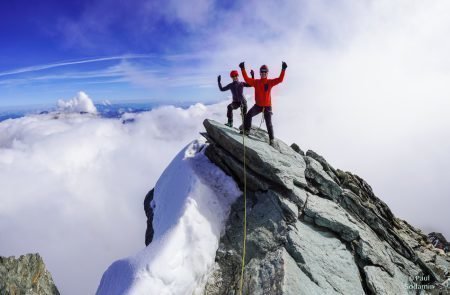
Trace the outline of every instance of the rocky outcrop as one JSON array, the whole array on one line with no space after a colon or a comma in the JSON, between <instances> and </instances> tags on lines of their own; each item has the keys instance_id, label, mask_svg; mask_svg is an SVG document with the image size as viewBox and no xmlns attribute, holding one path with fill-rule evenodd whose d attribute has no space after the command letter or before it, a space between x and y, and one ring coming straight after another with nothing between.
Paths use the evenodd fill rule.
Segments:
<instances>
[{"instance_id":1,"label":"rocky outcrop","mask_svg":"<svg viewBox=\"0 0 450 295\"><path fill-rule=\"evenodd\" d=\"M39 254L26 254L28 255L23 255L16 259L15 257L0 257L0 294L22 294L26 295L37 294L59 294L57 287L56 287L50 274L47 270L43 261Z\"/></svg>"},{"instance_id":2,"label":"rocky outcrop","mask_svg":"<svg viewBox=\"0 0 450 295\"><path fill-rule=\"evenodd\" d=\"M431 232L433 233L428 234L428 241L436 248L441 249L445 252L447 253L450 252L450 242L447 242L446 238L440 233L435 232Z\"/></svg>"},{"instance_id":3,"label":"rocky outcrop","mask_svg":"<svg viewBox=\"0 0 450 295\"><path fill-rule=\"evenodd\" d=\"M243 172L244 154L246 166L247 242L243 294L441 294L447 292L450 257L434 248L422 231L395 217L387 205L373 193L372 188L361 178L354 174L333 168L324 158L312 151L303 152L298 145L289 146L276 138L274 147L268 145L267 133L259 129L252 129L252 134L245 138L245 154L243 140L237 129L230 128L212 120L204 120L208 144L205 153L210 160L235 179L243 191L244 185ZM240 197L233 205L216 254L216 263L207 280L204 294L239 294L243 237L244 198Z\"/></svg>"},{"instance_id":4,"label":"rocky outcrop","mask_svg":"<svg viewBox=\"0 0 450 295\"><path fill-rule=\"evenodd\" d=\"M152 223L154 214L153 213L152 203L154 195L154 188L147 193L147 194L144 200L144 209L147 219L147 224L145 236L145 245L147 246L151 243L153 239L154 231Z\"/></svg>"}]
</instances>

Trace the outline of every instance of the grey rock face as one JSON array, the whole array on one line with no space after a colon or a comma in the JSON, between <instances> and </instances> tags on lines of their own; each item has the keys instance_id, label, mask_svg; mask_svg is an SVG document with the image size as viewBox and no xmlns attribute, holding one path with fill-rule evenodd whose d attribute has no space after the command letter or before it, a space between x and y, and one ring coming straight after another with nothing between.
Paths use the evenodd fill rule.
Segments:
<instances>
[{"instance_id":1,"label":"grey rock face","mask_svg":"<svg viewBox=\"0 0 450 295\"><path fill-rule=\"evenodd\" d=\"M342 190L341 188L330 175L330 174L325 171L320 163L314 159L306 155L307 170L306 168L305 173L307 179L311 183L317 188L319 193L325 198L329 198L335 201L338 201L342 194Z\"/></svg>"},{"instance_id":2,"label":"grey rock face","mask_svg":"<svg viewBox=\"0 0 450 295\"><path fill-rule=\"evenodd\" d=\"M448 275L447 269L450 259L443 251L433 247L422 232L394 216L387 205L374 194L371 187L359 176L333 168L323 157L312 151L307 151L305 155L297 145L289 146L276 138L274 147L268 145L268 137L265 131L253 129L250 137L245 138L245 159L247 170L247 247L242 294L438 294L436 290L449 291L443 285ZM204 294L239 294L243 240L243 224L244 202L242 196L233 204L224 233L221 237L214 267L207 280ZM211 120L204 120L205 135L209 143L205 153L210 160L234 178L242 190L244 185L243 176L244 148L243 139L238 130ZM432 286L434 290L425 290L425 286Z\"/></svg>"},{"instance_id":3,"label":"grey rock face","mask_svg":"<svg viewBox=\"0 0 450 295\"><path fill-rule=\"evenodd\" d=\"M291 144L291 148L295 151L303 156L305 156L305 154L296 143L292 143L294 144Z\"/></svg>"},{"instance_id":4,"label":"grey rock face","mask_svg":"<svg viewBox=\"0 0 450 295\"><path fill-rule=\"evenodd\" d=\"M147 219L147 224L145 236L145 245L148 246L151 242L153 239L154 231L152 223L154 214L153 212L152 203L154 195L154 189L151 189L147 194L144 200L144 209Z\"/></svg>"},{"instance_id":5,"label":"grey rock face","mask_svg":"<svg viewBox=\"0 0 450 295\"><path fill-rule=\"evenodd\" d=\"M336 203L326 199L314 195L310 195L306 206L304 209L304 213L311 218L314 223L319 226L325 227L336 233L347 241L352 241L356 239L360 236L359 232L361 231L362 227L352 216Z\"/></svg>"},{"instance_id":6,"label":"grey rock face","mask_svg":"<svg viewBox=\"0 0 450 295\"><path fill-rule=\"evenodd\" d=\"M288 241L285 245L286 249L293 256L301 270L307 275L311 282L315 283L319 287L320 293L329 292L339 294L363 294L363 289L360 276L356 262L351 252L343 241L331 232L316 228L312 225L301 221L297 221L294 225L289 227Z\"/></svg>"},{"instance_id":7,"label":"grey rock face","mask_svg":"<svg viewBox=\"0 0 450 295\"><path fill-rule=\"evenodd\" d=\"M256 175L259 180L268 184L271 187L276 187L292 189L294 185L301 186L306 186L307 182L305 176L306 163L303 157L286 144L278 140L275 143L276 148L271 147L267 144L269 140L267 135L260 131L257 132L253 131L251 136L245 138L246 150L246 159L248 170L252 175ZM219 156L221 154L223 160L228 161L230 156L239 163L242 163L244 152L243 138L236 129L231 128L224 126L217 122L209 120L205 120L204 125L207 131L207 136L216 142L222 153L218 152ZM238 167L228 167L228 171L241 180L243 173L237 169L242 169L242 164ZM220 160L210 154L207 157L216 159L217 163Z\"/></svg>"},{"instance_id":8,"label":"grey rock face","mask_svg":"<svg viewBox=\"0 0 450 295\"><path fill-rule=\"evenodd\" d=\"M446 238L440 233L433 232L429 234L428 235L428 241L434 245L435 247L443 250L447 253L450 252L450 242L447 242Z\"/></svg>"},{"instance_id":9,"label":"grey rock face","mask_svg":"<svg viewBox=\"0 0 450 295\"><path fill-rule=\"evenodd\" d=\"M43 261L39 254L26 254L28 255L23 255L16 259L15 257L0 257L0 294L22 294L26 295L37 294L60 294L56 287L50 274L47 270Z\"/></svg>"}]
</instances>

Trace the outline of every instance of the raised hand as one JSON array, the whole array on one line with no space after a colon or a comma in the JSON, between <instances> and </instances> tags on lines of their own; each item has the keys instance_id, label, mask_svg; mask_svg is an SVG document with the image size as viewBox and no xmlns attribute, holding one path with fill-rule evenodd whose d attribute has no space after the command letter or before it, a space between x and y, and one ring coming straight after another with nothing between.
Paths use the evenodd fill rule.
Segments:
<instances>
[{"instance_id":1,"label":"raised hand","mask_svg":"<svg viewBox=\"0 0 450 295\"><path fill-rule=\"evenodd\" d=\"M286 61L285 63L283 60L282 64L282 68L284 71L287 67Z\"/></svg>"},{"instance_id":2,"label":"raised hand","mask_svg":"<svg viewBox=\"0 0 450 295\"><path fill-rule=\"evenodd\" d=\"M239 65L240 68L243 69L245 68L244 62L241 62Z\"/></svg>"},{"instance_id":3,"label":"raised hand","mask_svg":"<svg viewBox=\"0 0 450 295\"><path fill-rule=\"evenodd\" d=\"M221 76L220 74L217 78L217 80L220 84L221 80Z\"/></svg>"},{"instance_id":4,"label":"raised hand","mask_svg":"<svg viewBox=\"0 0 450 295\"><path fill-rule=\"evenodd\" d=\"M254 72L252 69L250 72L252 79L254 79Z\"/></svg>"}]
</instances>

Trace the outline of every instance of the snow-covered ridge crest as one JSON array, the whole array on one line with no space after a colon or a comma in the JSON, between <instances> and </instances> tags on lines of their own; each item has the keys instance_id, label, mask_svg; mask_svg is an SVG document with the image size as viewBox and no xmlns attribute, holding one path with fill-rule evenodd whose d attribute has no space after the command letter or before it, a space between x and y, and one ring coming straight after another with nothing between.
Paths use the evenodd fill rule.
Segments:
<instances>
[{"instance_id":1,"label":"snow-covered ridge crest","mask_svg":"<svg viewBox=\"0 0 450 295\"><path fill-rule=\"evenodd\" d=\"M96 294L198 294L202 292L208 273L213 265L220 236L224 229L224 225L229 213L231 204L240 196L241 192L234 181L215 165L210 162L203 152L205 143L196 139L180 152L162 174L155 187L154 198L152 204L154 215L153 223L154 233L153 241L149 246L133 256L114 262L107 270L103 276Z\"/></svg>"}]
</instances>

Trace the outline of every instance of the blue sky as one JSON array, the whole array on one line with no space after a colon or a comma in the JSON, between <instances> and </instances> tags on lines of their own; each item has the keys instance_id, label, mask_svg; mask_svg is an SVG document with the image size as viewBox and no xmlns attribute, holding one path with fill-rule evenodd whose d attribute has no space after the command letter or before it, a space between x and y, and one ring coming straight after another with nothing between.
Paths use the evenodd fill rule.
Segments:
<instances>
[{"instance_id":1,"label":"blue sky","mask_svg":"<svg viewBox=\"0 0 450 295\"><path fill-rule=\"evenodd\" d=\"M290 62L289 57L306 57L306 51L326 52L344 46L361 20L356 16L370 8L370 2L356 5L347 0L334 1L324 0L315 2L291 0L279 1L256 0L240 1L195 0L189 1L138 0L126 1L117 0L79 1L19 1L3 1L0 7L0 106L52 103L61 98L71 98L79 91L84 91L95 101L109 100L113 101L138 100L166 102L191 101L209 102L224 99L224 95L217 93L216 78L218 74L225 76L243 60L257 68L262 64L267 64L273 68L279 68L282 60Z\"/></svg>"},{"instance_id":2,"label":"blue sky","mask_svg":"<svg viewBox=\"0 0 450 295\"><path fill-rule=\"evenodd\" d=\"M235 9L234 4L220 5L211 1L198 0L188 4L177 1L103 1L20 1L1 1L0 10L0 106L45 103L51 103L60 98L73 96L77 91L83 90L96 100L106 99L113 100L211 100L212 94L211 84L215 82L215 73L202 71L202 55L198 51L207 52L209 48L214 51L214 42L210 41L216 21L214 15L219 12L226 12ZM194 5L196 9L191 11Z\"/></svg>"},{"instance_id":3,"label":"blue sky","mask_svg":"<svg viewBox=\"0 0 450 295\"><path fill-rule=\"evenodd\" d=\"M218 74L225 76L243 60L247 62L248 67L257 67L264 63L278 70L272 75L277 75L282 59L290 63L289 57L306 57L305 48L325 52L344 46L355 30L359 13L370 8L370 1L356 5L347 0L332 1L324 0L315 2L291 0L280 1L258 0L236 1L196 0L189 1L163 0L146 1L142 0L123 1L119 0L77 1L18 1L3 1L0 6L0 106L51 103L61 98L71 98L79 91L85 91L95 102L107 99L111 101L136 100L172 102L198 101L205 102L220 100L227 96L217 93L216 78Z\"/></svg>"}]
</instances>

